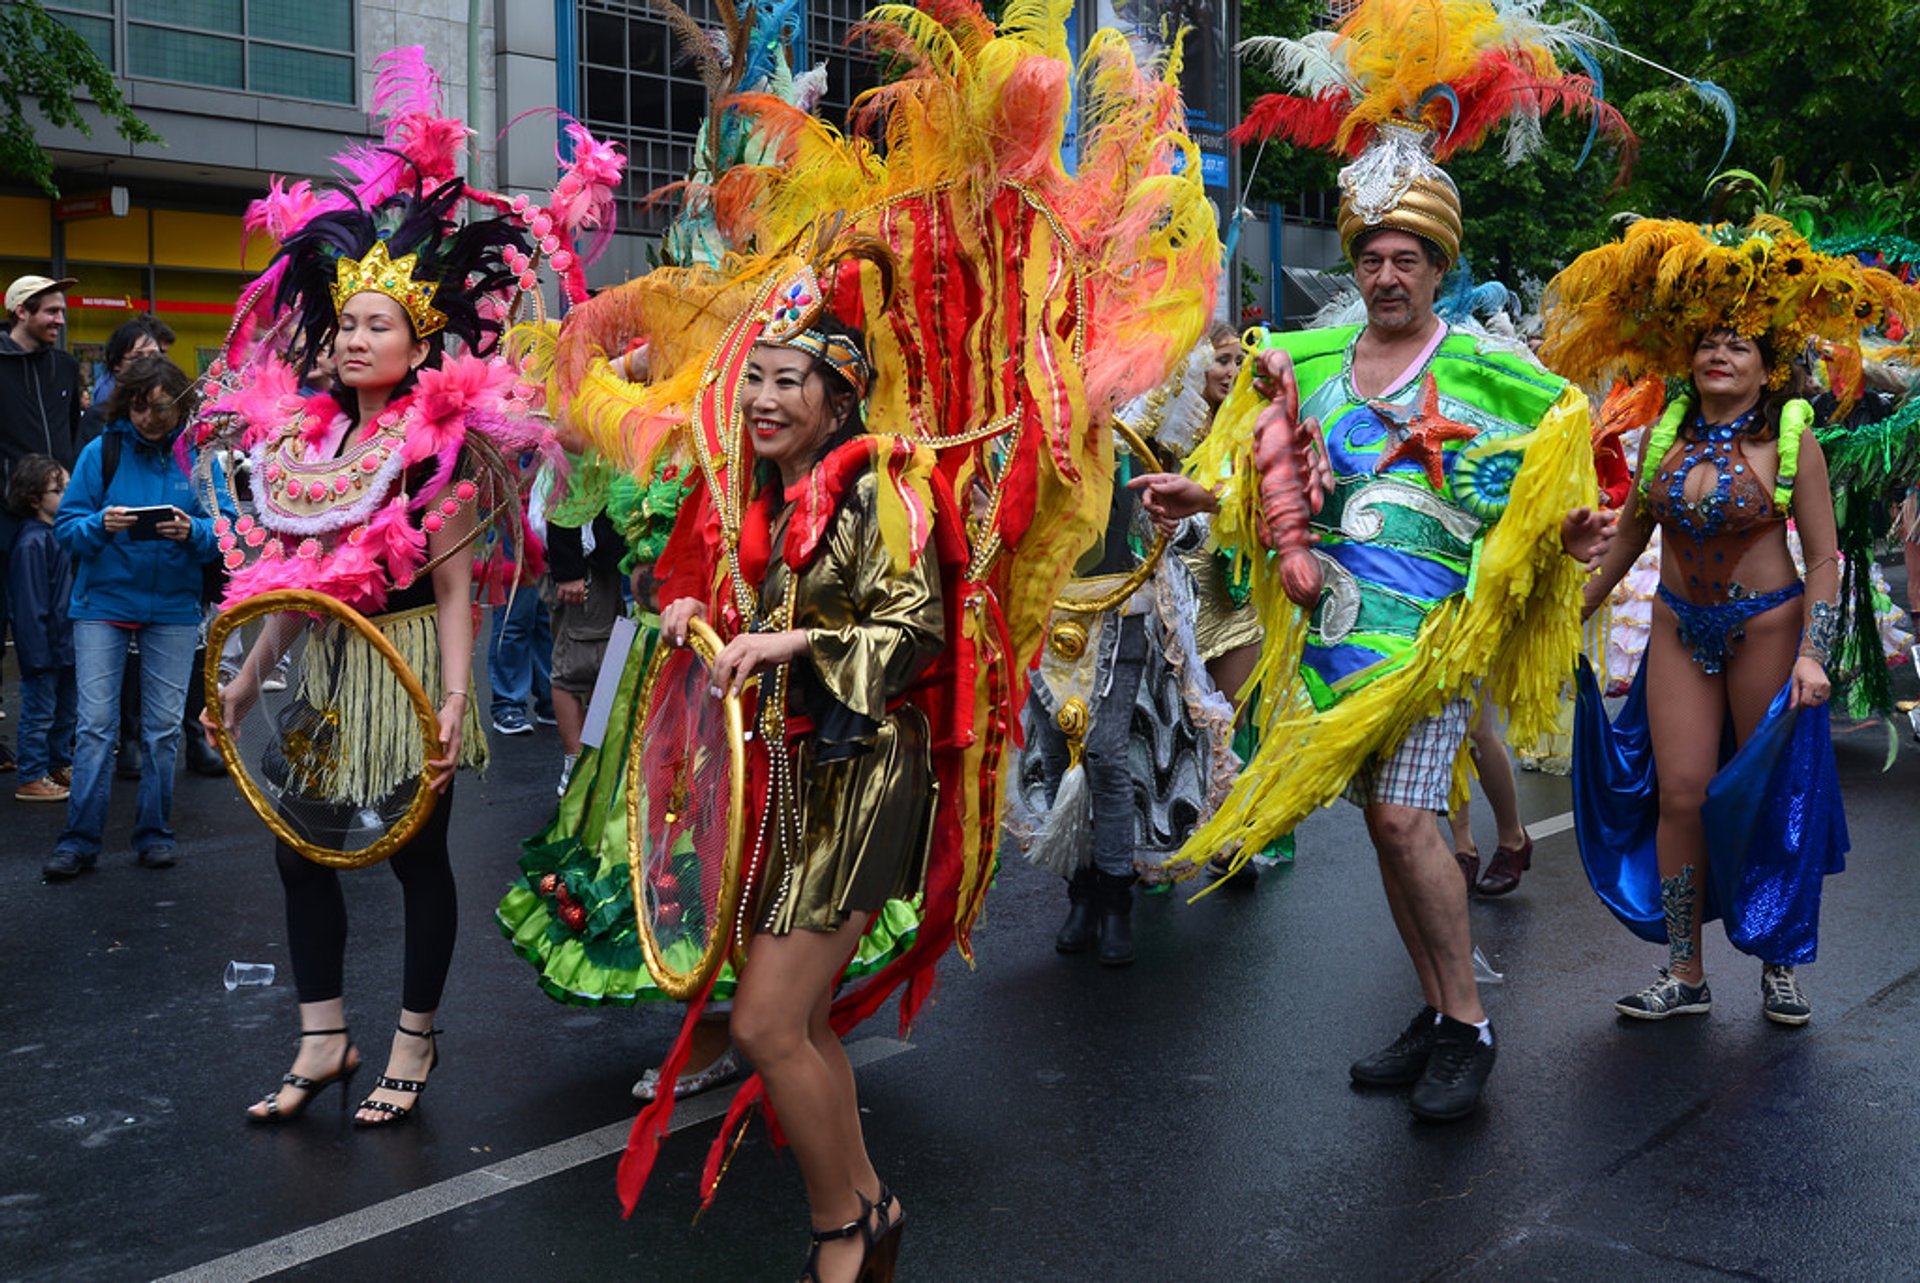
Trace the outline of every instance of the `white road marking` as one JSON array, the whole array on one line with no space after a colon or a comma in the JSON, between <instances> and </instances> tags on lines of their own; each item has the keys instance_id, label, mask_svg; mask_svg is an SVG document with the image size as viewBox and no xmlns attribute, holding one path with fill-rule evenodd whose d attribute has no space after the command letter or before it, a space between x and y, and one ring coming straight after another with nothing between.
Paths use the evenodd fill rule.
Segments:
<instances>
[{"instance_id":1,"label":"white road marking","mask_svg":"<svg viewBox=\"0 0 1920 1283\"><path fill-rule=\"evenodd\" d=\"M1573 812L1569 811L1537 821L1527 823L1525 827L1529 836L1537 840L1571 830L1574 826Z\"/></svg>"},{"instance_id":2,"label":"white road marking","mask_svg":"<svg viewBox=\"0 0 1920 1283\"><path fill-rule=\"evenodd\" d=\"M578 1135L250 1247L160 1279L157 1283L243 1283L287 1270L456 1209L624 1151L631 1128L630 1119ZM672 1133L723 1116L734 1095L733 1091L699 1096L676 1107ZM855 1067L871 1064L911 1050L910 1044L894 1038L872 1037L847 1045L848 1057Z\"/></svg>"}]
</instances>

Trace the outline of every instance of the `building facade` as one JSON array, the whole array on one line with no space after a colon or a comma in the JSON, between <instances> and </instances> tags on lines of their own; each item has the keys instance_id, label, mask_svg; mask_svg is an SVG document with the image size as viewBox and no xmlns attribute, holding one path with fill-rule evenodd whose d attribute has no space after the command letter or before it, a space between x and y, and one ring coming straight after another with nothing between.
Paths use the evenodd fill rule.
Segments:
<instances>
[{"instance_id":1,"label":"building facade","mask_svg":"<svg viewBox=\"0 0 1920 1283\"><path fill-rule=\"evenodd\" d=\"M47 9L79 32L115 72L131 108L163 137L164 144L127 144L95 114L92 133L42 127L66 203L0 178L0 280L35 271L75 277L67 343L84 362L92 361L114 328L136 312L152 311L177 331L176 358L191 370L218 347L239 288L270 257L270 244L243 245L240 214L273 174L324 178L331 158L347 141L367 139L375 57L394 46L421 44L442 77L448 107L475 128L471 167L478 183L512 192L542 190L553 181L561 112L625 147L630 164L618 211L622 233L590 274L598 285L646 271L653 237L673 212L647 195L685 176L707 107L703 85L675 48L668 24L636 0L45 0ZM1145 52L1166 40L1163 18L1191 24L1183 85L1195 110L1209 184L1222 211L1231 211L1237 171L1221 137L1238 90L1231 57L1239 7L1224 0L1084 0L1075 31L1082 43L1099 22L1123 25ZM858 92L876 82L880 68L849 42L868 0L806 0L791 44L796 66L828 65L827 119L839 121ZM685 0L695 20L712 21L711 0Z\"/></svg>"}]
</instances>

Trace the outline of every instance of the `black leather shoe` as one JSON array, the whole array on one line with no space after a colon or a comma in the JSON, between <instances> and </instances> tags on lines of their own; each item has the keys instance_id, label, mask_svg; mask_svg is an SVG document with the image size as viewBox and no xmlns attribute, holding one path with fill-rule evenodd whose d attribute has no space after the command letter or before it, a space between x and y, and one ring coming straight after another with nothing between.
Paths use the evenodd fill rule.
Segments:
<instances>
[{"instance_id":1,"label":"black leather shoe","mask_svg":"<svg viewBox=\"0 0 1920 1283\"><path fill-rule=\"evenodd\" d=\"M170 844L159 844L140 851L136 856L136 863L142 867L152 869L171 869L178 862L174 846Z\"/></svg>"},{"instance_id":2,"label":"black leather shoe","mask_svg":"<svg viewBox=\"0 0 1920 1283\"><path fill-rule=\"evenodd\" d=\"M1076 954L1084 952L1093 942L1095 935L1095 875L1090 866L1077 871L1067 886L1070 903L1069 911L1056 936L1055 945L1056 951L1063 954Z\"/></svg>"},{"instance_id":3,"label":"black leather shoe","mask_svg":"<svg viewBox=\"0 0 1920 1283\"><path fill-rule=\"evenodd\" d=\"M197 775L212 777L224 776L228 773L226 765L220 753L207 743L200 728L196 726L183 733L185 763L188 770Z\"/></svg>"},{"instance_id":4,"label":"black leather shoe","mask_svg":"<svg viewBox=\"0 0 1920 1283\"><path fill-rule=\"evenodd\" d=\"M1494 1065L1496 1050L1492 1043L1481 1042L1478 1028L1444 1016L1435 1029L1433 1047L1425 1071L1411 1093L1410 1104L1415 1116L1432 1121L1452 1121L1467 1117L1477 1108L1481 1093Z\"/></svg>"},{"instance_id":5,"label":"black leather shoe","mask_svg":"<svg viewBox=\"0 0 1920 1283\"><path fill-rule=\"evenodd\" d=\"M42 866L43 875L47 881L62 881L72 878L93 867L96 861L95 857L87 856L68 850L56 850Z\"/></svg>"},{"instance_id":6,"label":"black leather shoe","mask_svg":"<svg viewBox=\"0 0 1920 1283\"><path fill-rule=\"evenodd\" d=\"M145 757L142 745L137 738L122 738L116 757L115 777L122 780L137 780L141 778Z\"/></svg>"},{"instance_id":7,"label":"black leather shoe","mask_svg":"<svg viewBox=\"0 0 1920 1283\"><path fill-rule=\"evenodd\" d=\"M1424 1071L1433 1046L1436 1010L1424 1005L1399 1036L1385 1048L1354 1062L1350 1067L1350 1076L1355 1083L1365 1086L1382 1087L1406 1086L1417 1082Z\"/></svg>"},{"instance_id":8,"label":"black leather shoe","mask_svg":"<svg viewBox=\"0 0 1920 1283\"><path fill-rule=\"evenodd\" d=\"M1135 876L1096 873L1096 884L1099 914L1097 927L1098 941L1097 958L1105 966L1123 966L1131 964L1136 956L1131 927L1131 913Z\"/></svg>"}]
</instances>

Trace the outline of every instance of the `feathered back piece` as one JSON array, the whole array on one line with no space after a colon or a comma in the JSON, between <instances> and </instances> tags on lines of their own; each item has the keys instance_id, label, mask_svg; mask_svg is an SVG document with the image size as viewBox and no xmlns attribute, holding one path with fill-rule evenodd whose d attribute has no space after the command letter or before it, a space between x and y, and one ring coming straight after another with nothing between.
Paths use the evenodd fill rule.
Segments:
<instances>
[{"instance_id":1,"label":"feathered back piece","mask_svg":"<svg viewBox=\"0 0 1920 1283\"><path fill-rule=\"evenodd\" d=\"M1651 373L1668 378L1690 378L1692 353L1701 337L1717 328L1768 341L1773 353L1768 386L1782 388L1811 340L1829 345L1829 355L1858 369L1860 335L1895 321L1910 328L1920 319L1920 293L1885 271L1864 266L1854 258L1820 254L1786 220L1759 214L1746 226L1645 219L1630 224L1621 240L1581 255L1550 283L1543 303L1547 335L1540 355L1551 369L1576 382L1594 384Z\"/></svg>"}]
</instances>

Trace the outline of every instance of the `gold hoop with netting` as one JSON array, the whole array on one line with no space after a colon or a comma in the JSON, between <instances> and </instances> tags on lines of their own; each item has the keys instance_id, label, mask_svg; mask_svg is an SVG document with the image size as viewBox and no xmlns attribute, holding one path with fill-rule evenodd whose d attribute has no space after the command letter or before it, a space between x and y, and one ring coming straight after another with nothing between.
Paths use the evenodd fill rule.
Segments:
<instances>
[{"instance_id":1,"label":"gold hoop with netting","mask_svg":"<svg viewBox=\"0 0 1920 1283\"><path fill-rule=\"evenodd\" d=\"M216 745L243 797L277 837L306 859L333 868L361 868L388 858L416 833L439 801L425 766L442 753L436 708L401 650L433 650L433 606L370 620L329 595L305 590L275 590L249 599L217 616L208 630L205 665L206 703Z\"/></svg>"},{"instance_id":2,"label":"gold hoop with netting","mask_svg":"<svg viewBox=\"0 0 1920 1283\"><path fill-rule=\"evenodd\" d=\"M696 995L726 957L741 896L747 822L745 721L737 695L715 696L710 666L723 643L703 620L691 621L685 648L660 644L649 666L640 695L642 721L629 749L626 784L630 865L638 933L646 966L664 994L683 1001Z\"/></svg>"}]
</instances>

